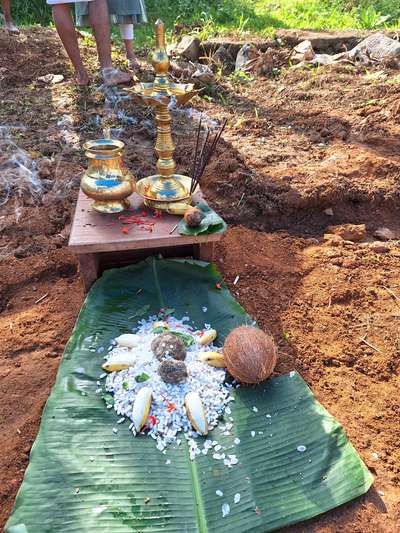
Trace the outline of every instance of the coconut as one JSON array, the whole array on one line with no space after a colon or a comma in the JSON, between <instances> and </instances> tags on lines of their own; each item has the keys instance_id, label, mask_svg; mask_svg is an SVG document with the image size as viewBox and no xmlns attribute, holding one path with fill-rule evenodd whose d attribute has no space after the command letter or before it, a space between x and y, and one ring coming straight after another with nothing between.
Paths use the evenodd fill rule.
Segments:
<instances>
[{"instance_id":1,"label":"coconut","mask_svg":"<svg viewBox=\"0 0 400 533\"><path fill-rule=\"evenodd\" d=\"M171 359L165 359L160 364L158 372L162 380L167 383L173 384L177 384L181 383L187 379L188 375L186 364L182 361Z\"/></svg>"},{"instance_id":2,"label":"coconut","mask_svg":"<svg viewBox=\"0 0 400 533\"><path fill-rule=\"evenodd\" d=\"M224 356L227 368L230 374L238 381L245 384L255 384L265 380L270 376L274 369L277 359L277 348L272 337L256 327L242 326L232 330L225 340L224 347Z\"/></svg>"},{"instance_id":3,"label":"coconut","mask_svg":"<svg viewBox=\"0 0 400 533\"><path fill-rule=\"evenodd\" d=\"M181 339L174 335L170 333L165 333L156 337L151 344L151 348L153 352L157 359L161 361L164 357L169 356L173 357L175 359L183 361L186 357L186 349L185 345Z\"/></svg>"}]
</instances>

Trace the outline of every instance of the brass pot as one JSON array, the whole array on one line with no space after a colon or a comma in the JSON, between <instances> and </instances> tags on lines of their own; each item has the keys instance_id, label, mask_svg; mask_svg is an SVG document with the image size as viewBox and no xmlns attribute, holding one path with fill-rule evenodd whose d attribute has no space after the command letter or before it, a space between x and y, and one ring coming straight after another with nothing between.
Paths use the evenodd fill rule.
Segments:
<instances>
[{"instance_id":1,"label":"brass pot","mask_svg":"<svg viewBox=\"0 0 400 533\"><path fill-rule=\"evenodd\" d=\"M95 200L91 207L99 213L117 213L129 208L130 204L127 199L135 190L135 180L133 176L125 166L122 159L122 154L124 147L124 143L118 140L106 139L102 139L86 142L83 147L88 160L88 167L81 179L81 189L88 197Z\"/></svg>"}]
</instances>

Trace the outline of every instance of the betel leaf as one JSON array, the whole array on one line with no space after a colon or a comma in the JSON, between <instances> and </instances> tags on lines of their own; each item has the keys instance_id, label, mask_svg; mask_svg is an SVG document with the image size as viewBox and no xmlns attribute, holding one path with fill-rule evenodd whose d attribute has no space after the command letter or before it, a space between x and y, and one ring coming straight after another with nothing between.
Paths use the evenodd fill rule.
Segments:
<instances>
[{"instance_id":1,"label":"betel leaf","mask_svg":"<svg viewBox=\"0 0 400 533\"><path fill-rule=\"evenodd\" d=\"M180 446L169 447L164 454L156 449L156 441L145 435L134 437L127 424L116 433L112 431L120 417L95 394L102 356L86 349L84 340L94 330L99 331L98 342L104 344L124 332L132 301L140 288L145 288L151 309L174 306L177 316L189 316L199 330L204 324L203 304L208 307L208 321L219 333L220 343L235 326L251 323L250 318L224 287L217 291L213 287L221 278L214 266L194 261L150 260L121 269L106 271L94 285L84 304L60 365L56 383L43 413L40 430L30 457L30 462L11 517L6 526L6 532L51 533L122 533L162 531L166 533L265 533L312 517L342 504L366 492L372 482L372 477L349 442L343 428L317 401L309 388L296 372L278 377L252 388L231 389L234 400L230 405L233 427L227 432L221 423L208 437L237 457L238 464L229 469L210 452L190 462L188 442L183 437ZM223 519L221 506L227 503L231 512ZM234 504L234 496L240 492L240 503ZM215 496L217 490L224 492L223 498Z\"/></svg>"},{"instance_id":2,"label":"betel leaf","mask_svg":"<svg viewBox=\"0 0 400 533\"><path fill-rule=\"evenodd\" d=\"M108 405L113 405L114 403L114 396L108 392L107 391L104 385L103 385L101 389L101 391L100 395L104 402Z\"/></svg>"},{"instance_id":3,"label":"betel leaf","mask_svg":"<svg viewBox=\"0 0 400 533\"><path fill-rule=\"evenodd\" d=\"M189 227L182 218L178 226L179 233L183 235L201 235L217 233L222 233L226 230L227 226L223 219L205 203L201 203L195 206L202 210L205 215L199 226L195 227Z\"/></svg>"},{"instance_id":4,"label":"betel leaf","mask_svg":"<svg viewBox=\"0 0 400 533\"><path fill-rule=\"evenodd\" d=\"M184 333L175 331L171 331L171 333L182 340L186 347L190 347L191 346L195 343L195 339L191 335Z\"/></svg>"},{"instance_id":5,"label":"betel leaf","mask_svg":"<svg viewBox=\"0 0 400 533\"><path fill-rule=\"evenodd\" d=\"M140 375L135 376L135 381L139 383L141 383L146 381L150 379L150 377L149 375L145 373L141 373Z\"/></svg>"}]
</instances>

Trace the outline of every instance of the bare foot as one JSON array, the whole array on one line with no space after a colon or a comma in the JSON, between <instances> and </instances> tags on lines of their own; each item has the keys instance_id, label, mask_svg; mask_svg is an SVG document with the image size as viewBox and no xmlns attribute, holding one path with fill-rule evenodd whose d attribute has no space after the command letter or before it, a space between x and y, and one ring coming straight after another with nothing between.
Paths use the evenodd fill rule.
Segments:
<instances>
[{"instance_id":1,"label":"bare foot","mask_svg":"<svg viewBox=\"0 0 400 533\"><path fill-rule=\"evenodd\" d=\"M129 68L133 70L134 71L139 71L141 70L141 66L138 60L134 54L133 56L129 56L128 59Z\"/></svg>"},{"instance_id":2,"label":"bare foot","mask_svg":"<svg viewBox=\"0 0 400 533\"><path fill-rule=\"evenodd\" d=\"M87 73L86 70L81 70L83 71L76 71L76 80L78 85L83 87L88 85L89 83L89 78Z\"/></svg>"},{"instance_id":3,"label":"bare foot","mask_svg":"<svg viewBox=\"0 0 400 533\"><path fill-rule=\"evenodd\" d=\"M14 21L5 21L4 26L6 31L11 35L19 35L20 33L19 29L17 28L13 22Z\"/></svg>"},{"instance_id":4,"label":"bare foot","mask_svg":"<svg viewBox=\"0 0 400 533\"><path fill-rule=\"evenodd\" d=\"M114 68L111 67L102 69L102 74L105 85L109 86L113 85L124 84L128 84L132 82L132 75L128 73Z\"/></svg>"}]
</instances>

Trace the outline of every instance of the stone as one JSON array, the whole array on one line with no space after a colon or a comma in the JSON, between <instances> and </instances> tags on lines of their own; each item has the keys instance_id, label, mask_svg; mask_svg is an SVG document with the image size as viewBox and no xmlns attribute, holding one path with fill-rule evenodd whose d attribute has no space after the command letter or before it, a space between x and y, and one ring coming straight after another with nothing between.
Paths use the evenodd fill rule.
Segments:
<instances>
[{"instance_id":1,"label":"stone","mask_svg":"<svg viewBox=\"0 0 400 533\"><path fill-rule=\"evenodd\" d=\"M254 58L254 52L256 51L255 49L252 45L245 43L239 51L236 57L235 66L235 70L243 70L244 68L250 60Z\"/></svg>"},{"instance_id":2,"label":"stone","mask_svg":"<svg viewBox=\"0 0 400 533\"><path fill-rule=\"evenodd\" d=\"M386 253L390 251L390 250L389 246L378 241L377 241L370 244L370 248L373 252L378 253Z\"/></svg>"},{"instance_id":3,"label":"stone","mask_svg":"<svg viewBox=\"0 0 400 533\"><path fill-rule=\"evenodd\" d=\"M302 56L302 60L306 61L310 61L315 58L315 53L314 51L310 40L306 40L299 43L296 47L295 45L294 51L296 54L300 54Z\"/></svg>"},{"instance_id":4,"label":"stone","mask_svg":"<svg viewBox=\"0 0 400 533\"><path fill-rule=\"evenodd\" d=\"M220 46L216 51L212 57L212 60L218 65L222 66L224 70L230 70L234 67L234 63L235 63L231 55L228 51L224 46Z\"/></svg>"},{"instance_id":5,"label":"stone","mask_svg":"<svg viewBox=\"0 0 400 533\"><path fill-rule=\"evenodd\" d=\"M345 50L349 50L357 45L362 39L368 35L368 32L354 31L323 31L301 30L279 29L276 32L276 38L287 46L294 47L305 40L310 41L314 51L317 53L337 53Z\"/></svg>"},{"instance_id":6,"label":"stone","mask_svg":"<svg viewBox=\"0 0 400 533\"><path fill-rule=\"evenodd\" d=\"M396 237L395 233L388 228L384 227L379 227L374 231L373 236L382 241L386 241L396 239Z\"/></svg>"},{"instance_id":7,"label":"stone","mask_svg":"<svg viewBox=\"0 0 400 533\"><path fill-rule=\"evenodd\" d=\"M45 75L37 78L37 81L47 84L53 85L61 82L65 80L63 75L51 74L47 74Z\"/></svg>"},{"instance_id":8,"label":"stone","mask_svg":"<svg viewBox=\"0 0 400 533\"><path fill-rule=\"evenodd\" d=\"M333 234L339 236L346 241L358 242L364 240L366 236L366 228L365 224L356 225L354 224L341 224L343 225L331 226L327 227L327 233Z\"/></svg>"},{"instance_id":9,"label":"stone","mask_svg":"<svg viewBox=\"0 0 400 533\"><path fill-rule=\"evenodd\" d=\"M324 210L324 213L328 216L333 216L334 214L333 210L332 208L328 208Z\"/></svg>"},{"instance_id":10,"label":"stone","mask_svg":"<svg viewBox=\"0 0 400 533\"><path fill-rule=\"evenodd\" d=\"M197 67L195 71L191 76L193 83L208 84L215 82L215 78L214 74L211 69L207 65L197 64L196 67Z\"/></svg>"},{"instance_id":11,"label":"stone","mask_svg":"<svg viewBox=\"0 0 400 533\"><path fill-rule=\"evenodd\" d=\"M175 49L175 54L179 55L191 61L196 62L199 60L200 52L200 42L199 38L187 35L182 38L182 39Z\"/></svg>"},{"instance_id":12,"label":"stone","mask_svg":"<svg viewBox=\"0 0 400 533\"><path fill-rule=\"evenodd\" d=\"M367 64L391 60L397 63L397 67L400 68L400 43L397 41L379 32L367 37L347 53L347 57L356 63Z\"/></svg>"},{"instance_id":13,"label":"stone","mask_svg":"<svg viewBox=\"0 0 400 533\"><path fill-rule=\"evenodd\" d=\"M330 245L334 246L338 246L344 242L342 238L338 235L327 233L328 234L324 234L323 239L326 242Z\"/></svg>"}]
</instances>

